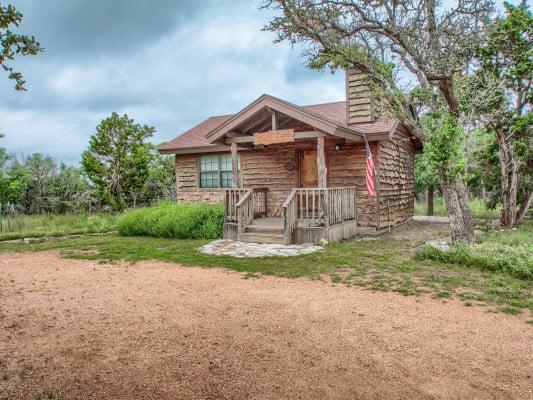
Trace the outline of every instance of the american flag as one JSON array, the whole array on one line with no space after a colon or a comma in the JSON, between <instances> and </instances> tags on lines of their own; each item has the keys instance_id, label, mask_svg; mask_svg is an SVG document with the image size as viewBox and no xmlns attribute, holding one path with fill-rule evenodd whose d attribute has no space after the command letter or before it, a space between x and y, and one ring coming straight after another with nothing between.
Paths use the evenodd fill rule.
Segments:
<instances>
[{"instance_id":1,"label":"american flag","mask_svg":"<svg viewBox=\"0 0 533 400\"><path fill-rule=\"evenodd\" d=\"M366 179L367 191L369 196L374 196L375 194L374 183L374 165L371 151L367 141L365 141L366 155Z\"/></svg>"}]
</instances>

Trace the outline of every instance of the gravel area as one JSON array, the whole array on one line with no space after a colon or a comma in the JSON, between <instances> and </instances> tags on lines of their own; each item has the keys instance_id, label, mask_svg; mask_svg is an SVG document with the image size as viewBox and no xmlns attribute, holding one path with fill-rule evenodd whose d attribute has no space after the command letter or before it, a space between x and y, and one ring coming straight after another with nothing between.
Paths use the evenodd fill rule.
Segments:
<instances>
[{"instance_id":1,"label":"gravel area","mask_svg":"<svg viewBox=\"0 0 533 400\"><path fill-rule=\"evenodd\" d=\"M325 399L531 399L533 395L533 328L522 318L505 314L490 313L481 307L466 307L457 302L369 291L305 279L262 278L243 279L244 275L223 270L194 268L159 262L107 265L94 262L63 259L53 252L43 253L0 253L0 398L17 399Z\"/></svg>"}]
</instances>

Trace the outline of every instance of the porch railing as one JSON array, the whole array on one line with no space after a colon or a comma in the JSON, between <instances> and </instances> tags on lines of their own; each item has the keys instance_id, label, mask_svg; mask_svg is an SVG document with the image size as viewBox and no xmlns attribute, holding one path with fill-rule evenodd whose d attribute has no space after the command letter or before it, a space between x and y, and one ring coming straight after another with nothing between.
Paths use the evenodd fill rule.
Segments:
<instances>
[{"instance_id":1,"label":"porch railing","mask_svg":"<svg viewBox=\"0 0 533 400\"><path fill-rule=\"evenodd\" d=\"M289 195L283 206L284 229L285 241L289 243L295 230L299 226L323 226L327 227L350 220L356 220L356 187L336 187L334 188L303 188L293 189Z\"/></svg>"},{"instance_id":2,"label":"porch railing","mask_svg":"<svg viewBox=\"0 0 533 400\"><path fill-rule=\"evenodd\" d=\"M246 189L240 188L238 189L226 189L224 195L224 222L238 222L238 205L245 196L247 196L248 192L252 192L247 199L247 201L251 201L253 207L251 207L252 216L262 215L267 216L267 188L262 188ZM241 203L241 208L244 206Z\"/></svg>"},{"instance_id":3,"label":"porch railing","mask_svg":"<svg viewBox=\"0 0 533 400\"><path fill-rule=\"evenodd\" d=\"M298 205L296 195L298 189L293 189L284 203L282 209L283 209L284 231L284 238L285 244L290 244L292 240L292 237L297 226L298 214Z\"/></svg>"},{"instance_id":4,"label":"porch railing","mask_svg":"<svg viewBox=\"0 0 533 400\"><path fill-rule=\"evenodd\" d=\"M236 205L237 215L237 230L238 234L242 234L244 231L244 227L252 222L254 218L254 211L253 190L249 188Z\"/></svg>"}]
</instances>

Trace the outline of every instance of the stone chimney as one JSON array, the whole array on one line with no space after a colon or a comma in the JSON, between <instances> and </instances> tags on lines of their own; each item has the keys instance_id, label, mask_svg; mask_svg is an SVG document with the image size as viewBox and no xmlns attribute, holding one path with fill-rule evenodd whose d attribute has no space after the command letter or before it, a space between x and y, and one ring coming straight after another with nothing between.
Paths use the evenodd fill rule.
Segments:
<instances>
[{"instance_id":1,"label":"stone chimney","mask_svg":"<svg viewBox=\"0 0 533 400\"><path fill-rule=\"evenodd\" d=\"M347 124L367 123L376 121L375 120L373 98L370 88L365 82L365 74L359 70L346 70L346 88Z\"/></svg>"}]
</instances>

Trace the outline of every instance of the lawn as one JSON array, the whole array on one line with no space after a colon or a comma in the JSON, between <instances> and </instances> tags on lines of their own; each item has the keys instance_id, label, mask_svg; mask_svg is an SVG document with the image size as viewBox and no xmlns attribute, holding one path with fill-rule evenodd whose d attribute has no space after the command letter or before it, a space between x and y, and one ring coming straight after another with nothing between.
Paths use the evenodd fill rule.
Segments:
<instances>
[{"instance_id":1,"label":"lawn","mask_svg":"<svg viewBox=\"0 0 533 400\"><path fill-rule=\"evenodd\" d=\"M501 210L501 206L499 204L495 209L490 209L479 199L475 198L470 200L470 204L474 218L483 219L495 219L499 218ZM443 198L439 197L434 199L434 216L447 216L447 211L445 203ZM414 215L427 215L427 201L422 201L420 202L415 202Z\"/></svg>"},{"instance_id":2,"label":"lawn","mask_svg":"<svg viewBox=\"0 0 533 400\"><path fill-rule=\"evenodd\" d=\"M23 238L46 237L53 237L79 234L102 233L110 232L116 230L116 225L117 215L108 213L106 214L82 214L60 215L51 214L39 215L0 216L0 240L7 240Z\"/></svg>"},{"instance_id":3,"label":"lawn","mask_svg":"<svg viewBox=\"0 0 533 400\"><path fill-rule=\"evenodd\" d=\"M407 295L418 295L427 294L444 301L452 297L460 299L468 306L476 305L483 306L492 311L500 311L517 314L529 309L528 313L533 312L533 282L506 272L486 270L467 263L452 263L414 257L428 238L447 235L448 228L446 224L416 222L399 227L389 234L376 238L363 238L343 243L328 245L322 252L291 258L272 257L257 259L239 259L223 256L204 255L197 249L207 241L201 240L183 240L143 237L124 237L113 235L97 237L89 237L35 244L0 244L0 251L29 251L58 250L64 257L109 262L124 260L132 263L152 259L174 262L189 266L212 267L221 267L244 273L246 278L258 278L265 274L290 278L305 277L378 291L392 291ZM533 242L533 223L529 221L520 231L509 232L490 235L487 240L511 245L517 242L524 242L530 247Z\"/></svg>"}]
</instances>

